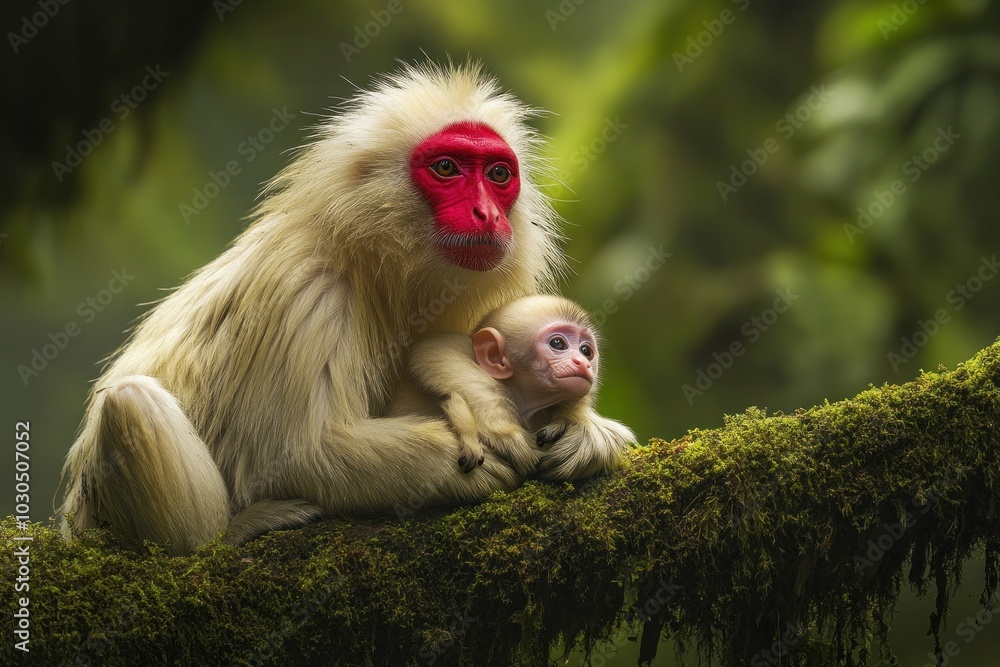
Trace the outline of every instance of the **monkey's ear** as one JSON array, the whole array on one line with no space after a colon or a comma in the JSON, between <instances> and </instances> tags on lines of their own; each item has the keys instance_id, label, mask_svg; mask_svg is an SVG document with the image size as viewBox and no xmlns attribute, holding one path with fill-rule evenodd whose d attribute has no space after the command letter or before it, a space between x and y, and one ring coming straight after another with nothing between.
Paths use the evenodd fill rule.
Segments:
<instances>
[{"instance_id":1,"label":"monkey's ear","mask_svg":"<svg viewBox=\"0 0 1000 667\"><path fill-rule=\"evenodd\" d=\"M472 337L474 353L479 366L494 378L499 380L510 378L514 373L510 360L505 351L505 342L500 332L491 327L486 327L474 333Z\"/></svg>"}]
</instances>

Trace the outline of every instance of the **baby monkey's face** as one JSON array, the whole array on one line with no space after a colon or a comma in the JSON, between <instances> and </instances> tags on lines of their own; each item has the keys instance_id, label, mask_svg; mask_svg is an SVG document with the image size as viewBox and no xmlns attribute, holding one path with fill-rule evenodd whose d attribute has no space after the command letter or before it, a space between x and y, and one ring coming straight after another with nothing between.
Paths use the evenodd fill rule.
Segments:
<instances>
[{"instance_id":1,"label":"baby monkey's face","mask_svg":"<svg viewBox=\"0 0 1000 667\"><path fill-rule=\"evenodd\" d=\"M569 322L557 322L545 326L539 331L534 342L535 360L533 364L533 373L540 389L548 389L570 398L579 398L590 392L593 387L597 372L597 363L598 353L596 339L590 328Z\"/></svg>"}]
</instances>

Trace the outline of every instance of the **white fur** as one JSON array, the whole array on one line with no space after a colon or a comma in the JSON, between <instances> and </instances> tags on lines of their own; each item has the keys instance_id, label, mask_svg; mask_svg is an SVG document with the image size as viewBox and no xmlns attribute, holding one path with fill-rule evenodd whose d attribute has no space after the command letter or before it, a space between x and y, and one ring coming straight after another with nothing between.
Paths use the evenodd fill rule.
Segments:
<instances>
[{"instance_id":1,"label":"white fur","mask_svg":"<svg viewBox=\"0 0 1000 667\"><path fill-rule=\"evenodd\" d=\"M538 137L524 122L533 114L475 67L407 67L379 81L318 127L313 140L269 185L253 224L225 251L150 311L95 385L81 432L63 468L69 484L64 508L67 533L104 522L123 536L166 544L173 553L182 553L222 530L229 517L259 501L302 499L331 514L472 501L517 484L521 477L493 454L471 474L457 467L458 442L446 422L418 417L383 418L391 391L402 373L403 354L411 339L436 331L467 332L485 313L522 295L552 290L563 266L554 214L536 182ZM433 226L432 214L408 178L408 155L423 138L461 119L486 123L510 144L521 162L522 190L509 216L514 233L512 251L498 268L485 274L442 263L429 241ZM420 331L412 327L416 314L456 282L463 289L445 311ZM269 516L271 525L288 525L287 517ZM145 466L156 466L149 480L142 471ZM254 534L246 520L240 533Z\"/></svg>"}]
</instances>

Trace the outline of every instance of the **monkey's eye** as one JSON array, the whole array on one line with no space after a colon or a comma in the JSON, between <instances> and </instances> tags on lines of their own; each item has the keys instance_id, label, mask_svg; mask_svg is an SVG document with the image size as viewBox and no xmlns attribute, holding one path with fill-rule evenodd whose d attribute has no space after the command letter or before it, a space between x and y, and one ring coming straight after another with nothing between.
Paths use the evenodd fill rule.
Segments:
<instances>
[{"instance_id":1,"label":"monkey's eye","mask_svg":"<svg viewBox=\"0 0 1000 667\"><path fill-rule=\"evenodd\" d=\"M492 181L499 184L503 184L509 181L511 177L511 172L509 168L501 164L496 164L487 172L487 177Z\"/></svg>"},{"instance_id":2,"label":"monkey's eye","mask_svg":"<svg viewBox=\"0 0 1000 667\"><path fill-rule=\"evenodd\" d=\"M593 348L587 343L583 343L580 347L580 351L587 359L591 359L593 356Z\"/></svg>"},{"instance_id":3,"label":"monkey's eye","mask_svg":"<svg viewBox=\"0 0 1000 667\"><path fill-rule=\"evenodd\" d=\"M456 176L458 172L457 168L454 162L448 159L441 159L432 165L431 168L437 175L444 177L449 177Z\"/></svg>"},{"instance_id":4,"label":"monkey's eye","mask_svg":"<svg viewBox=\"0 0 1000 667\"><path fill-rule=\"evenodd\" d=\"M551 348L555 350L562 351L566 350L568 346L566 340L560 336L555 336L548 343Z\"/></svg>"}]
</instances>

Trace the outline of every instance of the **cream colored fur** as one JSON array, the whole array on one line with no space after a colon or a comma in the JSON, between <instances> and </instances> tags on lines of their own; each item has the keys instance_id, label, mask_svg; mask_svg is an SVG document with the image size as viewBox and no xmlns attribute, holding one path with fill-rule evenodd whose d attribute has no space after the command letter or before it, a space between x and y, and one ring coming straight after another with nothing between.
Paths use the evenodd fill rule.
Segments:
<instances>
[{"instance_id":1,"label":"cream colored fur","mask_svg":"<svg viewBox=\"0 0 1000 667\"><path fill-rule=\"evenodd\" d=\"M419 417L384 418L390 393L403 372L403 357L410 341L437 330L466 332L485 312L524 294L552 290L563 263L553 211L537 187L539 137L524 123L533 114L474 66L442 67L407 67L358 95L318 128L312 140L270 184L252 225L219 257L201 269L148 313L94 386L84 423L63 470L69 486L63 508L67 534L102 523L126 537L163 543L173 553L182 553L224 531L231 517L261 501L290 501L261 505L236 525L241 536L288 524L288 516L304 514L299 498L331 515L475 501L498 489L511 489L522 479L504 460L492 454L471 474L457 466L458 440L444 420ZM514 230L512 251L497 269L481 274L444 264L430 244L433 217L407 174L409 153L423 138L461 119L486 123L510 144L521 162L522 190L508 217ZM448 309L428 323L418 313L446 293L450 295Z\"/></svg>"},{"instance_id":2,"label":"cream colored fur","mask_svg":"<svg viewBox=\"0 0 1000 667\"><path fill-rule=\"evenodd\" d=\"M535 474L545 480L577 480L612 471L618 467L629 444L635 441L633 433L619 422L599 416L593 408L597 387L582 398L566 401L547 409L527 424L520 418L510 389L474 364L473 344L469 335L444 333L423 338L412 347L409 368L412 381L404 384L392 407L392 415L444 413L458 435L466 461L476 460L484 453L497 452L522 476ZM585 311L572 301L554 295L535 295L518 299L488 313L473 329L493 327L503 335L517 372L525 372L536 355L531 345L540 327L557 320L573 322L595 331ZM600 376L595 365L595 386ZM537 435L528 431L538 428Z\"/></svg>"}]
</instances>

